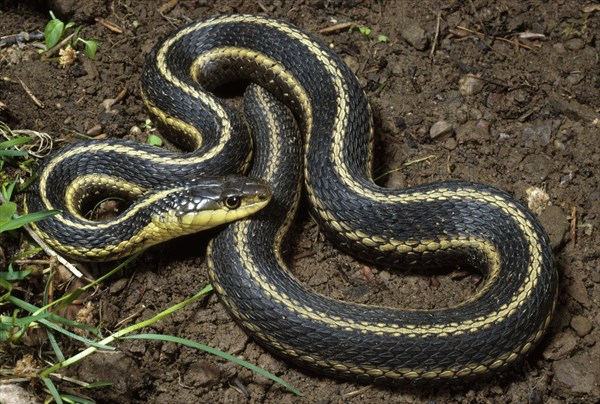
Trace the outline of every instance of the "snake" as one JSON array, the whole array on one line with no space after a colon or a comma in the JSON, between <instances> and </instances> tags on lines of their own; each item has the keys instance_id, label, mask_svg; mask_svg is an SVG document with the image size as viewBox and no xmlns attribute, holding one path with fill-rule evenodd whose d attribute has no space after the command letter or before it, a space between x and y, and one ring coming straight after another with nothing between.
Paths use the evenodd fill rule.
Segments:
<instances>
[{"instance_id":1,"label":"snake","mask_svg":"<svg viewBox=\"0 0 600 404\"><path fill-rule=\"evenodd\" d=\"M43 166L37 186L32 209L53 207L47 197L61 180L69 185L59 191L71 206L79 206L94 191L82 191L78 167L93 159L111 161L97 176L102 179L118 171L124 179L105 180L113 190L125 183L126 199L142 196L142 206L152 184L136 185L151 175L185 190L181 182L202 175L237 175L250 167L251 188L260 188L261 207L222 228L207 246L209 278L220 300L240 327L265 348L289 362L317 374L367 383L460 382L493 374L520 361L536 346L549 326L557 301L558 277L550 241L542 225L526 207L508 193L484 184L457 180L421 184L401 189L389 189L376 184L372 176L374 129L371 107L355 75L333 48L290 23L267 16L238 14L217 16L190 23L167 36L152 48L141 71L141 97L162 130L188 151L179 155L123 140L77 143ZM300 282L287 267L284 244L303 193L310 213L322 233L342 250L374 266L410 269L468 266L485 275L481 287L465 301L451 307L428 310L365 305L336 300L316 292ZM229 82L252 83L244 97L245 118L214 92ZM63 221L57 233L50 234L49 226L37 225L58 249L64 244L59 233L81 234L82 223ZM85 242L78 242L66 251L90 258L109 255L101 245L86 252ZM111 246L127 245L140 235L140 227L132 224ZM64 181L60 161L75 153L72 180ZM135 217L127 211L115 219L124 227ZM172 174L171 168L185 172L182 179ZM165 185L158 185L158 194L168 192ZM153 228L145 230L146 238L152 238ZM149 198L156 201L160 198L153 192Z\"/></svg>"}]
</instances>

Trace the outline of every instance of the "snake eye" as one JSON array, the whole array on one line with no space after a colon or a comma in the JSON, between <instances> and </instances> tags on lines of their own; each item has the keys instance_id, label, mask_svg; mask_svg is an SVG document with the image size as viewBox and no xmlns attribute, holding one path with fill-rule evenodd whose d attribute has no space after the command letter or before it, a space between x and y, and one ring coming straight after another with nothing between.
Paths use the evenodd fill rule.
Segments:
<instances>
[{"instance_id":1,"label":"snake eye","mask_svg":"<svg viewBox=\"0 0 600 404\"><path fill-rule=\"evenodd\" d=\"M225 199L225 206L230 209L235 209L239 207L241 203L241 198L234 196L230 196Z\"/></svg>"}]
</instances>

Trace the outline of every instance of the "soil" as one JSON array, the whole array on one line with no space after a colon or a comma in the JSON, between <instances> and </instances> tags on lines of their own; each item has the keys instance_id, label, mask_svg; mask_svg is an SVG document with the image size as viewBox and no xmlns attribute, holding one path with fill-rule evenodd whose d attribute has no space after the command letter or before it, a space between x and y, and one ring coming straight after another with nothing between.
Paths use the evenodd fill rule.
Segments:
<instances>
[{"instance_id":1,"label":"soil","mask_svg":"<svg viewBox=\"0 0 600 404\"><path fill-rule=\"evenodd\" d=\"M35 42L0 48L0 118L12 128L49 132L56 148L79 139L74 133L146 140L149 114L140 98L139 75L145 56L158 39L189 21L217 14L237 12L266 14L288 20L330 44L355 71L371 102L377 121L376 173L388 186L403 187L437 180L460 179L492 184L527 202L527 190L534 185L550 198L537 211L553 242L560 272L560 294L556 315L542 343L527 359L509 371L463 387L373 387L338 381L303 372L272 356L243 334L214 295L177 312L144 331L186 337L246 359L283 378L304 393L304 402L332 403L351 402L469 402L591 403L600 400L600 251L600 190L597 182L600 169L600 10L596 2L530 0L448 2L426 1L285 0L248 2L226 0L215 3L200 0L162 1L111 0L28 2L0 0L0 36L44 30L50 8L60 17L83 26L80 36L102 40L95 61L87 60L82 53L67 67L41 59ZM111 381L113 386L84 391L98 402L291 402L300 400L285 389L239 366L172 342L120 341L116 352L96 354L65 370L69 376L86 382ZM358 302L421 309L454 305L473 293L482 280L480 274L451 271L437 274L401 273L364 264L342 254L320 235L316 226L307 214L300 214L287 256L294 274L309 286L332 297ZM105 334L150 316L195 294L208 283L204 254L209 235L196 235L155 247L84 300L92 322ZM47 342L38 346L30 335L29 342L0 350L3 371L27 353L39 361L51 348ZM43 281L23 285L22 297L35 301L43 292ZM320 33L323 29L345 22L372 29L370 35L348 27ZM110 265L86 265L81 267L96 278ZM6 259L17 247L13 239L0 239ZM82 347L63 340L64 351L75 353ZM46 396L40 386L22 385L41 398ZM43 103L44 109L35 104L21 82ZM98 21L114 23L122 32L112 32ZM111 107L107 104L125 90L125 98Z\"/></svg>"}]
</instances>

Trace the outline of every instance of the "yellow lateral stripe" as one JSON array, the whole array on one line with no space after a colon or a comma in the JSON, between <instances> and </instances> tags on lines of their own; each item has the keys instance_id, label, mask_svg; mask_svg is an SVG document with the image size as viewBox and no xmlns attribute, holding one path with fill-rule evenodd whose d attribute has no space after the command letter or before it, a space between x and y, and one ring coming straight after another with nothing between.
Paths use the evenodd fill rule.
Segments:
<instances>
[{"instance_id":1,"label":"yellow lateral stripe","mask_svg":"<svg viewBox=\"0 0 600 404\"><path fill-rule=\"evenodd\" d=\"M510 302L502 306L498 312L490 314L487 318L482 316L467 320L461 323L455 323L424 325L405 324L401 327L396 324L386 324L363 322L358 323L348 319L332 319L330 314L323 312L316 312L313 308L301 305L299 301L293 301L272 286L255 268L259 267L260 263L254 262L247 243L243 241L243 237L248 237L247 222L234 223L238 248L243 262L247 262L247 271L251 276L256 287L265 290L274 300L288 308L288 310L313 321L319 322L335 328L348 328L356 330L367 330L371 332L382 332L391 334L395 336L413 336L427 334L434 332L444 332L451 333L461 331L475 330L486 324L498 322L514 312L520 306L527 302L527 298L533 286L533 279L529 276L526 283L520 289L520 293L512 297ZM475 244L485 244L485 242L474 240L456 240L453 247L471 247ZM360 305L366 308L373 308L373 305ZM406 309L398 309L398 311L409 311ZM279 256L278 261L284 262ZM275 252L280 248L274 247ZM422 310L409 310L413 312Z\"/></svg>"}]
</instances>

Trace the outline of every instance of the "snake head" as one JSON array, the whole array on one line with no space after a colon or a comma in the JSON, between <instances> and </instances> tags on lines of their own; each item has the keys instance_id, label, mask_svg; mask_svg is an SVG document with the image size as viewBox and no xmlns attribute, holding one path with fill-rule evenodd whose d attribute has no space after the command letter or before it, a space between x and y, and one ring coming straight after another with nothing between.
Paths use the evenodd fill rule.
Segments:
<instances>
[{"instance_id":1,"label":"snake head","mask_svg":"<svg viewBox=\"0 0 600 404\"><path fill-rule=\"evenodd\" d=\"M261 180L234 175L223 177L209 177L199 178L180 184L170 185L171 192L164 196L157 204L157 212L152 223L160 229L168 231L170 237L193 233L214 227L252 215L267 205L271 198L271 188L267 183Z\"/></svg>"}]
</instances>

